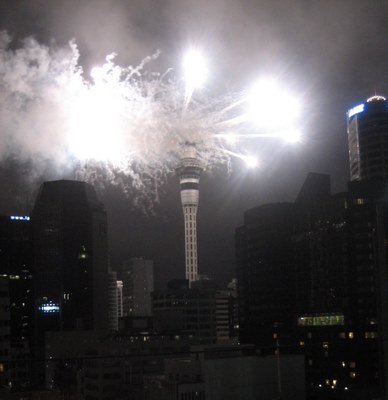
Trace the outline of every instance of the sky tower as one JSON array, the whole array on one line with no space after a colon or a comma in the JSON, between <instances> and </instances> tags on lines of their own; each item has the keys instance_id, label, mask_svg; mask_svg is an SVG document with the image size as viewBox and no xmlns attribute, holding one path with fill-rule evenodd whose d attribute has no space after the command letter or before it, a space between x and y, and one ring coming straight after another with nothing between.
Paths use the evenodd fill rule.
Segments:
<instances>
[{"instance_id":1,"label":"sky tower","mask_svg":"<svg viewBox=\"0 0 388 400\"><path fill-rule=\"evenodd\" d=\"M198 187L200 178L203 168L196 156L196 148L192 145L188 145L184 150L183 156L175 169L180 181L180 188L182 208L183 208L185 233L185 255L186 277L191 287L191 282L197 280L198 273L197 250L197 226L196 222L199 197L199 191Z\"/></svg>"}]
</instances>

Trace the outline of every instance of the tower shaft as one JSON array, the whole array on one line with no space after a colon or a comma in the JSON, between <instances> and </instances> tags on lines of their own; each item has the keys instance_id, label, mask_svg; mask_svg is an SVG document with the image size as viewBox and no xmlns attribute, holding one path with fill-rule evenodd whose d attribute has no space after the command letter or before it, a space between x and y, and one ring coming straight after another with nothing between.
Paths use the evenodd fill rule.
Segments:
<instances>
[{"instance_id":1,"label":"tower shaft","mask_svg":"<svg viewBox=\"0 0 388 400\"><path fill-rule=\"evenodd\" d=\"M176 172L180 180L180 185L181 201L184 218L185 240L185 259L186 279L189 280L189 284L191 287L191 282L197 280L198 272L197 243L197 214L199 198L199 185L200 175L203 170L196 156L196 152L195 148L190 146L186 150L183 157L177 167Z\"/></svg>"}]
</instances>

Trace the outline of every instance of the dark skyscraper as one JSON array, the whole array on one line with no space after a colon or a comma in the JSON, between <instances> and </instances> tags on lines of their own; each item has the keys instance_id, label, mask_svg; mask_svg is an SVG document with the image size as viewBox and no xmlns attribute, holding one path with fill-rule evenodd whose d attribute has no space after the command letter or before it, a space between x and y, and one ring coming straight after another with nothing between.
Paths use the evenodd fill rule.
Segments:
<instances>
[{"instance_id":1,"label":"dark skyscraper","mask_svg":"<svg viewBox=\"0 0 388 400\"><path fill-rule=\"evenodd\" d=\"M347 114L347 124L349 152L350 172L351 181L367 179L378 177L388 178L388 102L383 96L373 96L364 103L358 105L349 110Z\"/></svg>"},{"instance_id":2,"label":"dark skyscraper","mask_svg":"<svg viewBox=\"0 0 388 400\"><path fill-rule=\"evenodd\" d=\"M2 321L1 326L8 331L7 339L10 345L7 355L0 352L1 357L9 361L3 371L7 376L7 385L11 384L14 389L28 386L30 381L29 370L30 348L33 338L33 288L32 271L33 255L30 231L31 225L29 216L1 216L0 221L0 273L4 285L6 281L8 301L7 311L9 318L7 326ZM1 334L1 338L5 339L5 335Z\"/></svg>"},{"instance_id":3,"label":"dark skyscraper","mask_svg":"<svg viewBox=\"0 0 388 400\"><path fill-rule=\"evenodd\" d=\"M33 258L32 245L30 237L30 219L26 216L4 216L0 218L0 274L8 278L9 282L10 303L11 329L11 342L15 344L28 341L30 337L32 309L32 262Z\"/></svg>"},{"instance_id":4,"label":"dark skyscraper","mask_svg":"<svg viewBox=\"0 0 388 400\"><path fill-rule=\"evenodd\" d=\"M236 248L240 333L240 338L243 343L254 343L264 346L273 345L273 334L281 330L289 334L294 318L295 289L294 266L292 255L291 239L292 225L292 204L288 203L266 205L247 211L244 216L244 225L236 230Z\"/></svg>"},{"instance_id":5,"label":"dark skyscraper","mask_svg":"<svg viewBox=\"0 0 388 400\"><path fill-rule=\"evenodd\" d=\"M386 193L386 180L374 179L350 182L348 193L330 195L328 175L309 174L295 203L266 205L245 212L244 226L236 231L236 248L239 291L241 341L258 343L268 351L274 351L278 342L282 351L303 351L306 357L306 375L308 392L311 398L374 398L385 397L388 380L387 374L388 348L386 340L388 328L388 276L387 272L388 214L388 199Z\"/></svg>"},{"instance_id":6,"label":"dark skyscraper","mask_svg":"<svg viewBox=\"0 0 388 400\"><path fill-rule=\"evenodd\" d=\"M32 213L33 237L35 256L34 276L38 334L48 330L99 329L107 327L107 224L106 213L103 207L98 201L93 187L83 182L62 180L44 183L40 190Z\"/></svg>"}]
</instances>

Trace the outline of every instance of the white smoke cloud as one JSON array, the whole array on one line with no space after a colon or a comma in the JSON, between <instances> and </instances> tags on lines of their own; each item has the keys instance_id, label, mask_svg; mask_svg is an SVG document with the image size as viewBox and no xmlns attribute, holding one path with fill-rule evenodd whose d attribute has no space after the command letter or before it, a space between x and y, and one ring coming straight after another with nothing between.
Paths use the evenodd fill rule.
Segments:
<instances>
[{"instance_id":1,"label":"white smoke cloud","mask_svg":"<svg viewBox=\"0 0 388 400\"><path fill-rule=\"evenodd\" d=\"M66 103L71 100L73 84L82 85L82 70L77 66L78 54L76 46L72 41L67 48L50 48L40 44L32 38L28 38L23 41L23 47L14 50L9 49L10 37L6 32L1 32L0 37L0 118L2 122L0 130L0 157L4 158L14 153L21 159L50 159L61 165L67 162L68 152L66 146L66 138L63 134L63 129L66 125Z\"/></svg>"},{"instance_id":2,"label":"white smoke cloud","mask_svg":"<svg viewBox=\"0 0 388 400\"><path fill-rule=\"evenodd\" d=\"M64 176L66 171L74 171L73 177L91 182L99 188L109 184L117 185L139 205L148 208L158 201L159 190L167 180L168 175L172 174L185 146L189 143L195 145L198 157L208 172L216 168L230 169L232 156L245 161L250 150L246 140L256 140L260 136L247 121L246 101L247 95L229 93L222 96L211 96L204 90L196 91L191 99L187 102L184 79L171 69L163 73L152 71L152 61L159 56L159 52L142 60L137 66L122 67L116 64L114 55L107 56L104 64L93 68L88 75L79 64L79 51L74 40L64 47L43 45L33 38L26 38L20 47L15 49L11 47L11 37L5 32L1 32L0 40L0 161L10 158L30 165L30 180L42 179L49 169L51 178Z\"/></svg>"},{"instance_id":3,"label":"white smoke cloud","mask_svg":"<svg viewBox=\"0 0 388 400\"><path fill-rule=\"evenodd\" d=\"M190 110L182 112L184 93L183 82L175 77L168 71L163 75L145 70L146 65L160 54L148 57L135 67L122 68L114 63L114 56L108 56L105 64L92 70L91 77L87 77L78 63L79 53L74 40L64 47L42 45L32 38L25 38L21 47L14 49L10 48L11 39L7 32L2 32L0 36L0 145L0 158L4 159L12 155L22 161L30 160L33 174L48 163L61 170L77 167L79 178L91 180L107 180L115 183L120 182L128 192L131 188L141 191L149 190L154 191L171 171L178 159L181 148L186 142L195 143L202 161L209 166L224 162L228 158L214 138L214 125L219 119L219 110L223 105L223 100L212 100L205 95L192 102Z\"/></svg>"}]
</instances>

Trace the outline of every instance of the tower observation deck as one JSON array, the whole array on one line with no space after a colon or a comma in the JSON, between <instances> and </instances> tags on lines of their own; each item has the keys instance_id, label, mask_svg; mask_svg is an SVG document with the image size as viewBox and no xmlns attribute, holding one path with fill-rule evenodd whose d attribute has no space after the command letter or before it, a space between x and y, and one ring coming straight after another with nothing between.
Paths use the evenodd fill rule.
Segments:
<instances>
[{"instance_id":1,"label":"tower observation deck","mask_svg":"<svg viewBox=\"0 0 388 400\"><path fill-rule=\"evenodd\" d=\"M177 175L180 181L180 186L181 200L184 218L185 238L185 257L186 277L191 287L191 282L197 280L198 272L197 247L197 213L199 198L199 184L200 176L203 170L200 162L196 157L196 150L194 146L187 146L185 150L182 158L175 169Z\"/></svg>"}]
</instances>

